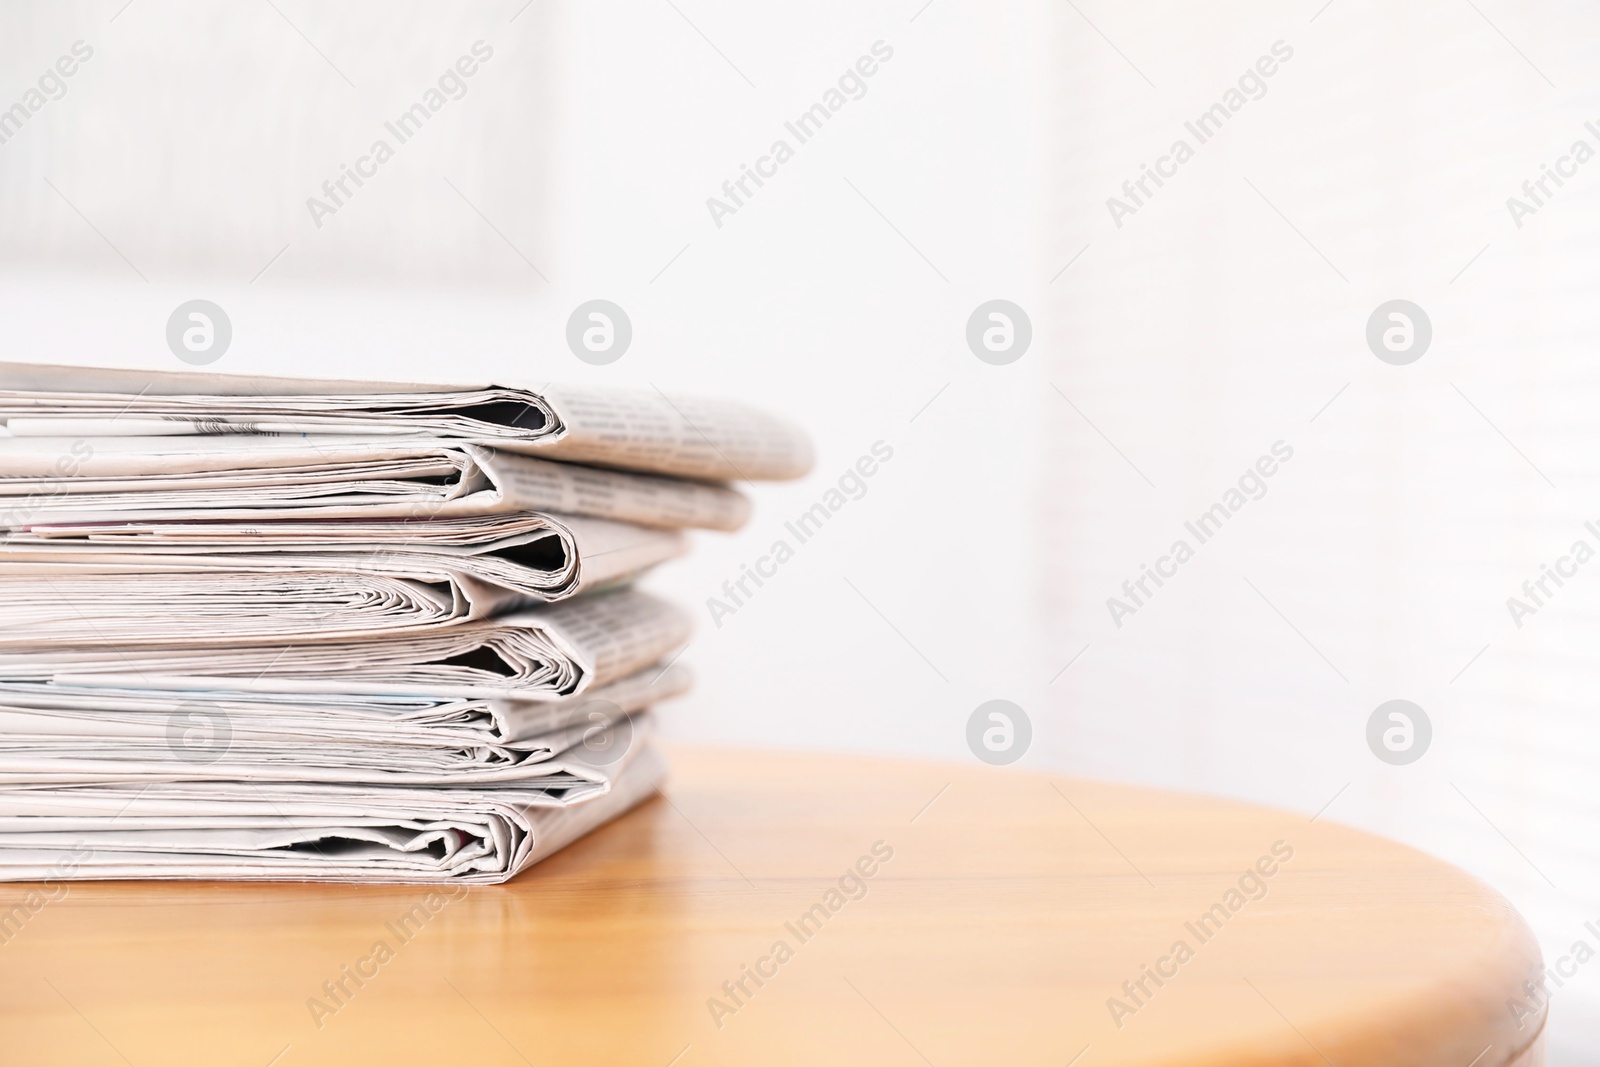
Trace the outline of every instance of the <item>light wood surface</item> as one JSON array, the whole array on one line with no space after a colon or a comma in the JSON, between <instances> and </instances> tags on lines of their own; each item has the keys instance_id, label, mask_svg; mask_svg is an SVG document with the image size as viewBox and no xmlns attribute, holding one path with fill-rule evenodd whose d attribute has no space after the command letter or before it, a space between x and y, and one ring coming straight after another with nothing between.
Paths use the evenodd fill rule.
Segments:
<instances>
[{"instance_id":1,"label":"light wood surface","mask_svg":"<svg viewBox=\"0 0 1600 1067\"><path fill-rule=\"evenodd\" d=\"M137 1065L468 1064L780 1065L1149 1064L1538 1067L1540 1019L1518 1030L1505 1003L1538 968L1538 951L1522 920L1501 897L1457 870L1403 847L1319 820L1224 802L1004 770L845 758L669 749L675 773L666 793L503 887L470 889L429 915L426 888L283 885L82 884L40 909L0 947L0 1063ZM1158 962L1181 940L1193 951L1116 1024L1107 1002ZM1234 912L1228 891L1278 843L1281 860ZM371 976L340 1005L323 988L359 963ZM736 1001L722 986L758 964L772 975ZM828 894L878 844L872 876ZM1189 925L1218 903L1226 914L1203 942ZM797 937L794 921L820 903L815 933ZM397 936L394 922L421 903L423 918ZM0 903L23 899L26 886L0 886ZM759 964L781 940L791 954ZM393 958L371 956L381 940Z\"/></svg>"}]
</instances>

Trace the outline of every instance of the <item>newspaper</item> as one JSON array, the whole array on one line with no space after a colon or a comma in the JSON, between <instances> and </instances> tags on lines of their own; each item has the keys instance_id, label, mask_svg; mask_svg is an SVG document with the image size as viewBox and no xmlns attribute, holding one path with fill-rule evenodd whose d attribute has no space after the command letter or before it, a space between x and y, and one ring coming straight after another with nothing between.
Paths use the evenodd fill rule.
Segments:
<instances>
[{"instance_id":1,"label":"newspaper","mask_svg":"<svg viewBox=\"0 0 1600 1067\"><path fill-rule=\"evenodd\" d=\"M523 513L480 520L311 522L244 525L229 523L147 523L33 526L0 544L0 649L161 644L188 639L213 645L403 634L485 618L615 584L686 550L681 532L592 519Z\"/></svg>"},{"instance_id":2,"label":"newspaper","mask_svg":"<svg viewBox=\"0 0 1600 1067\"><path fill-rule=\"evenodd\" d=\"M7 740L0 752L0 785L92 783L135 777L142 781L306 781L452 785L518 781L549 776L557 755L573 765L561 773L585 775L584 767L603 767L617 760L644 729L640 718L655 704L682 694L688 687L688 671L678 665L657 665L568 700L544 704L508 700L400 698L204 692L11 683L0 686L0 728Z\"/></svg>"},{"instance_id":3,"label":"newspaper","mask_svg":"<svg viewBox=\"0 0 1600 1067\"><path fill-rule=\"evenodd\" d=\"M496 883L652 795L666 772L650 743L654 709L689 687L678 659L691 637L686 613L633 587L635 577L686 550L685 528L736 530L749 518L750 501L728 482L799 477L811 467L811 445L795 426L741 405L637 391L564 386L424 385L83 369L0 362L0 701L0 880L151 877Z\"/></svg>"},{"instance_id":4,"label":"newspaper","mask_svg":"<svg viewBox=\"0 0 1600 1067\"><path fill-rule=\"evenodd\" d=\"M414 521L535 511L560 513L656 526L735 530L749 517L749 499L730 487L537 459L476 444L412 438L282 437L242 435L198 437L0 437L0 530L59 523L159 520L397 519Z\"/></svg>"},{"instance_id":5,"label":"newspaper","mask_svg":"<svg viewBox=\"0 0 1600 1067\"><path fill-rule=\"evenodd\" d=\"M639 739L622 759L609 766L510 784L448 787L414 787L303 782L110 781L92 785L33 786L0 790L0 880L120 879L151 878L495 884L504 880L653 795L665 775L664 762L646 739Z\"/></svg>"},{"instance_id":6,"label":"newspaper","mask_svg":"<svg viewBox=\"0 0 1600 1067\"><path fill-rule=\"evenodd\" d=\"M566 461L714 481L796 478L808 472L813 456L807 436L795 425L738 403L667 395L661 392L578 386L435 385L239 376L199 372L157 372L0 363L0 419L13 437L83 437L266 434L421 435L490 444L499 449Z\"/></svg>"},{"instance_id":7,"label":"newspaper","mask_svg":"<svg viewBox=\"0 0 1600 1067\"><path fill-rule=\"evenodd\" d=\"M632 588L593 594L532 610L406 635L233 646L221 638L206 642L167 639L157 644L63 649L54 643L32 652L0 651L0 682L32 682L196 691L349 695L399 695L551 701L573 696L671 658L689 642L690 622L682 609Z\"/></svg>"},{"instance_id":8,"label":"newspaper","mask_svg":"<svg viewBox=\"0 0 1600 1067\"><path fill-rule=\"evenodd\" d=\"M311 737L334 744L495 752L502 749L531 753L560 751L553 747L575 727L589 728L595 713L626 716L685 693L691 673L679 663L658 663L573 697L548 701L440 696L309 694L25 682L0 682L0 729L11 742L58 741L76 751L84 739L102 739L113 745L140 745L155 739L209 758L218 745L204 736L173 735L175 721L184 730L198 723L226 736L224 750L260 743L276 746ZM317 753L305 752L301 759L318 761Z\"/></svg>"},{"instance_id":9,"label":"newspaper","mask_svg":"<svg viewBox=\"0 0 1600 1067\"><path fill-rule=\"evenodd\" d=\"M499 883L650 796L666 771L650 745L650 707L687 689L687 672L669 661L595 687L585 695L541 704L503 699L360 697L19 683L0 684L0 870L3 880L144 878ZM204 734L198 747L181 734L195 727Z\"/></svg>"}]
</instances>

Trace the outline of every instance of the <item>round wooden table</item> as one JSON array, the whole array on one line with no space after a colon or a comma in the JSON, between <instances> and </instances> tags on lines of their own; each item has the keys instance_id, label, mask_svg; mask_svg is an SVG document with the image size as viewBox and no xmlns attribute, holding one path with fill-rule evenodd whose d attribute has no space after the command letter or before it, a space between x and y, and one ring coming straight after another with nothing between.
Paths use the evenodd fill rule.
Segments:
<instances>
[{"instance_id":1,"label":"round wooden table","mask_svg":"<svg viewBox=\"0 0 1600 1067\"><path fill-rule=\"evenodd\" d=\"M1006 770L836 757L669 748L675 772L666 793L503 886L439 894L424 887L134 883L77 885L18 924L0 926L0 1062L36 1065L564 1064L692 1067L709 1064L1056 1065L1160 1064L1496 1067L1541 1063L1543 1015L1521 986L1540 971L1539 950L1523 921L1503 898L1454 868L1404 847L1308 817L1227 802ZM28 887L0 885L0 918Z\"/></svg>"}]
</instances>

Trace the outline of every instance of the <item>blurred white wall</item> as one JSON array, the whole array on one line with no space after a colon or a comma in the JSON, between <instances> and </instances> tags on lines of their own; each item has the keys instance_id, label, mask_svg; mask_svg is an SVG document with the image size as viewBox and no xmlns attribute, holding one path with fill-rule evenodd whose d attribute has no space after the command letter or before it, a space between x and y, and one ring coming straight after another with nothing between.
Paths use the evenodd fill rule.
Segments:
<instances>
[{"instance_id":1,"label":"blurred white wall","mask_svg":"<svg viewBox=\"0 0 1600 1067\"><path fill-rule=\"evenodd\" d=\"M0 7L0 110L23 102L44 76L43 103L0 147L0 264L59 265L158 280L182 275L245 284L272 264L262 283L328 280L513 285L537 276L475 212L482 211L514 244L529 250L545 245L551 133L550 14L547 5L518 5L355 2L333 6L290 0L226 5L193 0L22 1ZM348 178L338 205L322 189L359 164L379 139L389 142L394 158L360 166L375 175L359 186ZM404 142L385 128L433 90L439 105ZM54 65L75 46L87 56L66 79ZM316 196L336 212L315 218L306 201ZM473 74L463 77L454 65L464 56Z\"/></svg>"},{"instance_id":2,"label":"blurred white wall","mask_svg":"<svg viewBox=\"0 0 1600 1067\"><path fill-rule=\"evenodd\" d=\"M964 724L977 703L1006 697L1032 715L1035 742L1021 764L1239 796L1367 827L1446 856L1502 888L1534 922L1554 959L1597 917L1595 654L1600 569L1585 570L1519 630L1504 603L1598 518L1592 310L1600 162L1583 169L1518 229L1504 203L1600 117L1590 74L1600 16L1574 3L1268 4L953 2L750 7L717 0L428 6L109 2L0 8L1 107L82 38L96 54L0 151L0 356L170 367L162 325L179 301L206 296L229 310L236 340L218 370L426 378L557 378L727 393L802 419L820 443L817 474L796 485L755 487L757 518L740 536L699 536L695 555L651 580L699 611L698 690L665 717L676 737L968 759ZM867 490L733 617L713 625L702 604L879 439L895 450ZM495 55L338 213L315 226L304 203L480 39ZM1281 439L1295 454L1229 524L1119 629L1105 603ZM881 41L894 53L828 123L719 227L705 205ZM1281 40L1294 54L1119 228L1105 205L1178 137ZM633 318L634 348L611 367L580 364L561 340L570 310L595 296L617 301ZM1436 731L1428 756L1405 768L1379 763L1363 740L1368 715L1396 696L1424 706ZM1410 367L1380 363L1363 340L1371 310L1393 297L1414 300L1432 317L1432 348ZM1001 297L1032 315L1035 346L1009 367L979 363L963 338L973 308ZM1576 1062L1597 1033L1600 978L1585 972L1557 995L1554 1062Z\"/></svg>"}]
</instances>

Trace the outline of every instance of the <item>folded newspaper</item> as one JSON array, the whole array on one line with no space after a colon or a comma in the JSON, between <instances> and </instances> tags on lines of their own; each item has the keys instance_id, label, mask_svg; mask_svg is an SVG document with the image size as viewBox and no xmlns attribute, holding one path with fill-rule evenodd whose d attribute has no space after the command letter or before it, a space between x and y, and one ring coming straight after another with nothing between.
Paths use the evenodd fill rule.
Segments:
<instances>
[{"instance_id":1,"label":"folded newspaper","mask_svg":"<svg viewBox=\"0 0 1600 1067\"><path fill-rule=\"evenodd\" d=\"M647 391L562 385L524 388L489 385L434 385L222 375L202 372L155 372L0 363L0 417L13 437L165 437L187 435L415 435L493 445L498 449L576 463L718 481L795 478L807 472L813 457L807 435L790 423L741 404Z\"/></svg>"},{"instance_id":2,"label":"folded newspaper","mask_svg":"<svg viewBox=\"0 0 1600 1067\"><path fill-rule=\"evenodd\" d=\"M691 636L686 613L633 587L634 578L687 550L683 528L736 529L749 517L750 501L726 482L797 477L810 468L811 445L793 425L738 404L588 387L444 386L106 370L0 363L0 665L0 880L160 878L498 883L649 797L666 772L649 740L656 708L689 688L679 659Z\"/></svg>"},{"instance_id":3,"label":"folded newspaper","mask_svg":"<svg viewBox=\"0 0 1600 1067\"><path fill-rule=\"evenodd\" d=\"M405 633L498 615L615 584L686 550L678 531L574 517L526 513L475 520L302 522L246 526L234 523L142 523L33 526L0 544L0 648L163 643L186 639L229 643Z\"/></svg>"},{"instance_id":4,"label":"folded newspaper","mask_svg":"<svg viewBox=\"0 0 1600 1067\"><path fill-rule=\"evenodd\" d=\"M409 438L269 437L245 435L200 437L0 437L0 530L24 528L41 523L155 521L391 519L425 521L462 516L484 517L532 511L561 513L657 526L735 530L747 519L751 505L742 493L725 486L555 462L503 452L477 444Z\"/></svg>"},{"instance_id":5,"label":"folded newspaper","mask_svg":"<svg viewBox=\"0 0 1600 1067\"><path fill-rule=\"evenodd\" d=\"M637 742L628 756L605 768L522 783L484 787L413 787L323 783L118 781L94 785L6 787L0 790L0 880L44 881L68 879L196 879L499 883L648 798L662 782L666 767L650 745Z\"/></svg>"},{"instance_id":6,"label":"folded newspaper","mask_svg":"<svg viewBox=\"0 0 1600 1067\"><path fill-rule=\"evenodd\" d=\"M143 688L352 695L413 695L551 701L565 698L671 658L689 642L690 623L682 609L642 592L623 588L518 613L409 635L302 641L290 644L232 644L221 634L202 642L153 636L150 644L127 642L108 647L63 648L59 642L41 642L37 652L0 651L0 683L12 681L126 686Z\"/></svg>"},{"instance_id":7,"label":"folded newspaper","mask_svg":"<svg viewBox=\"0 0 1600 1067\"><path fill-rule=\"evenodd\" d=\"M603 768L630 749L637 719L656 703L684 694L688 687L688 669L672 663L656 665L565 700L541 703L510 699L289 694L20 683L0 684L0 730L8 739L0 754L0 783L97 783L137 774L142 780L271 780L455 785L520 779L543 774L546 762L569 752L580 764Z\"/></svg>"}]
</instances>

